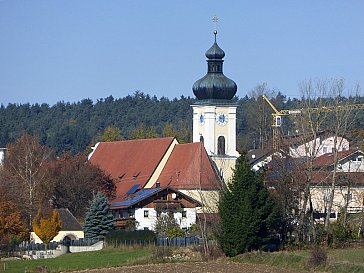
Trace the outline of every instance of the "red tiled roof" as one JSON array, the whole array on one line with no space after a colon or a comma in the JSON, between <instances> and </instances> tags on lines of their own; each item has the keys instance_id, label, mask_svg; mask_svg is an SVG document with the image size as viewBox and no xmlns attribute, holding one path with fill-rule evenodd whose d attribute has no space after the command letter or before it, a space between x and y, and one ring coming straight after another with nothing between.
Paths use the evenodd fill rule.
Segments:
<instances>
[{"instance_id":1,"label":"red tiled roof","mask_svg":"<svg viewBox=\"0 0 364 273\"><path fill-rule=\"evenodd\" d=\"M334 164L334 154L332 153L328 153L316 158L313 163L314 166L316 167L320 167L329 166L333 164ZM359 150L348 150L346 151L341 151L337 153L338 158L338 162L339 161L359 151L362 152Z\"/></svg>"},{"instance_id":2,"label":"red tiled roof","mask_svg":"<svg viewBox=\"0 0 364 273\"><path fill-rule=\"evenodd\" d=\"M179 189L195 189L216 190L221 189L221 181L216 172L209 157L208 156L202 142L195 142L197 143L179 144L175 146L170 157L160 175L157 181L160 182L162 187L169 186Z\"/></svg>"},{"instance_id":3,"label":"red tiled roof","mask_svg":"<svg viewBox=\"0 0 364 273\"><path fill-rule=\"evenodd\" d=\"M175 138L170 137L168 138L159 138L123 141L107 142L100 142L99 144L91 156L90 161L92 164L97 166L112 177L116 184L117 189L116 195L123 195L134 185L139 183L141 188L143 188L150 178L169 147Z\"/></svg>"},{"instance_id":4,"label":"red tiled roof","mask_svg":"<svg viewBox=\"0 0 364 273\"><path fill-rule=\"evenodd\" d=\"M364 185L364 173L362 172L337 172L335 182L336 186L358 185ZM325 171L322 171L318 172L313 172L312 175L312 184L319 186L326 186L331 185L333 173L331 172Z\"/></svg>"}]
</instances>

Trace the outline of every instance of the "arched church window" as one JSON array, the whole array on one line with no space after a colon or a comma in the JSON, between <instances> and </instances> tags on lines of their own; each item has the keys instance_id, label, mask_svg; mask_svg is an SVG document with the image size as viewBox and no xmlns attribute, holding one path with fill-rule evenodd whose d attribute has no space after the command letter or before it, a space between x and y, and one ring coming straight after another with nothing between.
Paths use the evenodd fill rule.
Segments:
<instances>
[{"instance_id":1,"label":"arched church window","mask_svg":"<svg viewBox=\"0 0 364 273\"><path fill-rule=\"evenodd\" d=\"M225 155L225 137L223 136L219 136L218 139L218 155Z\"/></svg>"},{"instance_id":2,"label":"arched church window","mask_svg":"<svg viewBox=\"0 0 364 273\"><path fill-rule=\"evenodd\" d=\"M200 137L200 142L204 142L204 138L201 134Z\"/></svg>"}]
</instances>

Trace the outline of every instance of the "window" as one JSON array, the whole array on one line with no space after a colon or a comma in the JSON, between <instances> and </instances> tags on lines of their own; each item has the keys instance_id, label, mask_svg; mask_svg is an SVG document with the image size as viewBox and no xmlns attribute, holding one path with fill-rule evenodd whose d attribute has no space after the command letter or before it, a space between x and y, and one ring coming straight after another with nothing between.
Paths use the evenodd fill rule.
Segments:
<instances>
[{"instance_id":1,"label":"window","mask_svg":"<svg viewBox=\"0 0 364 273\"><path fill-rule=\"evenodd\" d=\"M328 147L323 147L323 153L327 153L328 151Z\"/></svg>"},{"instance_id":2,"label":"window","mask_svg":"<svg viewBox=\"0 0 364 273\"><path fill-rule=\"evenodd\" d=\"M144 227L144 230L149 230L149 228L148 227Z\"/></svg>"},{"instance_id":3,"label":"window","mask_svg":"<svg viewBox=\"0 0 364 273\"><path fill-rule=\"evenodd\" d=\"M225 155L225 137L223 136L219 136L218 139L218 155Z\"/></svg>"},{"instance_id":4,"label":"window","mask_svg":"<svg viewBox=\"0 0 364 273\"><path fill-rule=\"evenodd\" d=\"M200 142L204 142L204 138L201 134L200 137Z\"/></svg>"},{"instance_id":5,"label":"window","mask_svg":"<svg viewBox=\"0 0 364 273\"><path fill-rule=\"evenodd\" d=\"M359 156L355 158L354 157L352 161L355 162L362 162L362 156Z\"/></svg>"},{"instance_id":6,"label":"window","mask_svg":"<svg viewBox=\"0 0 364 273\"><path fill-rule=\"evenodd\" d=\"M183 210L182 213L182 218L186 218L187 216L187 211Z\"/></svg>"},{"instance_id":7,"label":"window","mask_svg":"<svg viewBox=\"0 0 364 273\"><path fill-rule=\"evenodd\" d=\"M148 210L144 210L144 216L145 218L149 217L149 211Z\"/></svg>"}]
</instances>

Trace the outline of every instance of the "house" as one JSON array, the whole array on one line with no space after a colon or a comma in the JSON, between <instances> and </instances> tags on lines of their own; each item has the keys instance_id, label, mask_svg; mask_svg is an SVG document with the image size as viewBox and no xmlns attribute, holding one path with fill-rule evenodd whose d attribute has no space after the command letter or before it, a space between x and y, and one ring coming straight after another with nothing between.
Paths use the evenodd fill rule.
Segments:
<instances>
[{"instance_id":1,"label":"house","mask_svg":"<svg viewBox=\"0 0 364 273\"><path fill-rule=\"evenodd\" d=\"M284 145L288 149L287 153L293 158L306 157L319 157L327 153L331 153L335 150L340 151L338 152L349 150L350 146L349 142L346 138L338 136L336 138L336 148L335 145L335 136L333 132L327 131L319 131L315 136L311 133L307 134L302 134L289 136L285 136L284 141L283 139Z\"/></svg>"},{"instance_id":2,"label":"house","mask_svg":"<svg viewBox=\"0 0 364 273\"><path fill-rule=\"evenodd\" d=\"M252 166L252 169L256 171L265 166L272 161L273 156L279 156L277 157L287 156L292 159L297 158L304 158L309 157L316 158L326 154L331 154L335 149L335 138L332 132L328 131L319 131L315 137L311 134L304 134L285 136L282 141L283 145L281 150L275 151L271 148L248 150L247 156ZM342 137L337 137L336 142L336 150L339 152L344 152L349 150L350 144L346 138Z\"/></svg>"},{"instance_id":3,"label":"house","mask_svg":"<svg viewBox=\"0 0 364 273\"><path fill-rule=\"evenodd\" d=\"M317 158L313 162L314 171L312 177L312 184L311 191L313 207L316 212L321 215L324 213L331 194L331 186L334 174L335 176L335 185L334 198L332 212L333 213L332 218L337 218L342 208L347 208L349 213L356 213L364 211L364 161L363 163L364 152L358 149L354 150L342 151L337 153L337 161L335 175L333 171L335 167L334 160L334 154L325 154Z\"/></svg>"},{"instance_id":4,"label":"house","mask_svg":"<svg viewBox=\"0 0 364 273\"><path fill-rule=\"evenodd\" d=\"M224 186L214 163L208 156L202 142L179 144L175 138L169 138L161 138L132 140L109 142L100 142L93 148L93 152L89 156L89 161L94 165L98 167L111 176L115 183L116 187L116 199L110 201L111 205L111 210L120 210L119 206L113 205L118 202L125 202L131 198L130 194L131 188L134 195L141 195L149 189L153 192L156 188L173 190L176 195L181 196L186 200L193 203L194 208L198 213L217 212L217 207L219 192ZM138 211L143 210L144 206L132 204L133 209ZM159 198L159 192L146 200L151 204L151 198ZM114 212L116 219L121 215ZM143 226L151 229L151 224ZM197 206L196 202L202 205Z\"/></svg>"},{"instance_id":5,"label":"house","mask_svg":"<svg viewBox=\"0 0 364 273\"><path fill-rule=\"evenodd\" d=\"M115 227L118 229L134 228L140 230L155 230L157 219L163 214L172 214L176 222L183 229L187 229L192 225L196 223L197 215L196 207L201 206L201 203L171 187L160 187L158 183L157 183L155 188L141 189L138 188L138 184L131 188L123 198L114 200L111 203L111 209L113 213L115 221Z\"/></svg>"},{"instance_id":6,"label":"house","mask_svg":"<svg viewBox=\"0 0 364 273\"><path fill-rule=\"evenodd\" d=\"M277 188L278 183L282 183L283 179L289 179L290 183L294 184L299 190L295 192L299 201L299 207L303 206L302 205L300 193L306 185L306 183L310 183L311 204L314 211L314 216L316 220L322 221L326 215L327 206L331 195L331 185L335 174L335 186L333 204L330 216L332 220L336 220L343 208L346 208L348 213L355 213L364 212L364 152L358 149L354 150L344 150L337 152L337 164L334 163L335 153L326 153L316 158L312 159L312 171L310 171L310 160L306 157L292 157L288 155L283 157L275 158L265 165L267 170L265 177L265 185L273 191ZM333 173L336 164L336 172ZM262 159L258 162L265 162Z\"/></svg>"},{"instance_id":7,"label":"house","mask_svg":"<svg viewBox=\"0 0 364 273\"><path fill-rule=\"evenodd\" d=\"M66 240L77 240L83 238L84 238L84 234L82 226L80 224L70 211L66 208L59 208L57 210L60 216L61 221L62 225L61 229L58 234L54 237L52 241L59 242ZM34 231L33 230L30 234L30 241L36 243L42 243L42 240L36 235Z\"/></svg>"},{"instance_id":8,"label":"house","mask_svg":"<svg viewBox=\"0 0 364 273\"><path fill-rule=\"evenodd\" d=\"M358 148L354 150L345 150L337 152L337 162L336 167L338 172L364 172L364 162L363 158L364 156L364 152ZM315 158L313 162L315 170L319 170L323 168L327 170L333 171L334 167L334 153L327 153L319 157Z\"/></svg>"},{"instance_id":9,"label":"house","mask_svg":"<svg viewBox=\"0 0 364 273\"><path fill-rule=\"evenodd\" d=\"M274 155L278 156L282 156L281 152L276 152L271 148L266 148L264 149L257 149L249 150L246 155L254 171L257 171L263 167L269 164L272 160Z\"/></svg>"}]
</instances>

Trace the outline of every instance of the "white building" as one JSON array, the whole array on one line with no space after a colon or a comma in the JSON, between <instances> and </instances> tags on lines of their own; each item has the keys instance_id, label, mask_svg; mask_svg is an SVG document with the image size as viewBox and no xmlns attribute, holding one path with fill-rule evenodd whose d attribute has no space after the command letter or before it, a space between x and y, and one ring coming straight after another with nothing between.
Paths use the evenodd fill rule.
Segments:
<instances>
[{"instance_id":1,"label":"white building","mask_svg":"<svg viewBox=\"0 0 364 273\"><path fill-rule=\"evenodd\" d=\"M117 200L113 200L110 208L113 213L115 221L115 227L119 229L124 229L131 225L138 230L154 230L159 217L163 216L163 214L169 214L173 216L177 224L183 229L187 229L196 223L197 215L197 207L202 205L199 202L177 190L169 187L160 188L138 189L138 185L131 188L126 196Z\"/></svg>"},{"instance_id":2,"label":"white building","mask_svg":"<svg viewBox=\"0 0 364 273\"><path fill-rule=\"evenodd\" d=\"M56 242L60 242L66 240L77 240L83 238L84 238L84 234L83 229L80 224L77 220L69 210L65 208L61 208L57 210L60 216L62 226L61 229L58 234L54 237L52 241ZM43 243L41 239L36 235L34 231L33 230L30 234L30 241L36 243Z\"/></svg>"}]
</instances>

